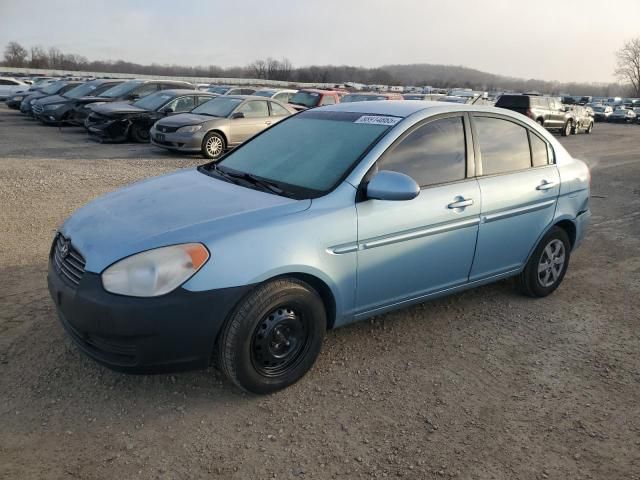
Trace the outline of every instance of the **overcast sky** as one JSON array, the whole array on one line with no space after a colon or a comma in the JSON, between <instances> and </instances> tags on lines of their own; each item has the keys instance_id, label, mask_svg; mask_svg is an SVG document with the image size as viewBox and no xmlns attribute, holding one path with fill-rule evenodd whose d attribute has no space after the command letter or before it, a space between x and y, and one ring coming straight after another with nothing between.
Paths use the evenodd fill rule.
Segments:
<instances>
[{"instance_id":1,"label":"overcast sky","mask_svg":"<svg viewBox=\"0 0 640 480\"><path fill-rule=\"evenodd\" d=\"M90 59L120 59L141 63L232 66L246 64L258 58L288 57L295 66L315 64L343 64L372 67L393 63L425 63L461 65L503 75L550 80L607 82L614 79L615 52L626 40L640 35L640 0L405 0L114 0L0 0L0 49L13 39L27 47L38 44L59 47L63 52L81 54Z\"/></svg>"}]
</instances>

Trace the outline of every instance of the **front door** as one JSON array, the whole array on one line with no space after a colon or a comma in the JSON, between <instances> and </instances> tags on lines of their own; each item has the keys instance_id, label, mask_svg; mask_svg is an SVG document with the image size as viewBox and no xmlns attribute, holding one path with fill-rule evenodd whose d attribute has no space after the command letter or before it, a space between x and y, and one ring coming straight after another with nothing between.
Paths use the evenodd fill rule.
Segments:
<instances>
[{"instance_id":1,"label":"front door","mask_svg":"<svg viewBox=\"0 0 640 480\"><path fill-rule=\"evenodd\" d=\"M230 145L236 145L242 143L269 126L272 122L269 116L269 112L268 105L266 100L250 100L240 105L234 112L243 114L243 118L233 118L233 113L230 122Z\"/></svg>"},{"instance_id":2,"label":"front door","mask_svg":"<svg viewBox=\"0 0 640 480\"><path fill-rule=\"evenodd\" d=\"M477 181L467 175L468 128L464 115L451 115L430 120L412 129L397 141L377 162L377 169L397 171L409 175L422 187L419 195L411 201L392 201L368 200L357 203L358 231L357 315L365 315L442 290L466 283L473 260L480 213L480 194Z\"/></svg>"}]
</instances>

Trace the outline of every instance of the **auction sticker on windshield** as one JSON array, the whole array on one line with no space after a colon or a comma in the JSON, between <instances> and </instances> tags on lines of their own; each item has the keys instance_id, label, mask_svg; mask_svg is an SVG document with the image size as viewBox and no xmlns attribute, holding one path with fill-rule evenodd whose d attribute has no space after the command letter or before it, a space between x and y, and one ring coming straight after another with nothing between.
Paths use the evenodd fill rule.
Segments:
<instances>
[{"instance_id":1,"label":"auction sticker on windshield","mask_svg":"<svg viewBox=\"0 0 640 480\"><path fill-rule=\"evenodd\" d=\"M359 123L370 124L391 126L397 124L403 118L391 116L369 115L363 115L353 123Z\"/></svg>"}]
</instances>

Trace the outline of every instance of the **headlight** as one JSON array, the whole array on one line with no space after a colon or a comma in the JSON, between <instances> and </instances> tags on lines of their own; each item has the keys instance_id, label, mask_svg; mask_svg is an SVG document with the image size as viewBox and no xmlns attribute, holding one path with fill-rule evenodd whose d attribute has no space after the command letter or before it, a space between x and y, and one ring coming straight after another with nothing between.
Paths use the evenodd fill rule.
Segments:
<instances>
[{"instance_id":1,"label":"headlight","mask_svg":"<svg viewBox=\"0 0 640 480\"><path fill-rule=\"evenodd\" d=\"M209 253L204 245L197 243L189 243L158 248L140 253L124 259L107 268L102 274L102 282L105 289L112 293L138 297L154 297L169 293L184 283L200 269L209 260Z\"/></svg>"},{"instance_id":2,"label":"headlight","mask_svg":"<svg viewBox=\"0 0 640 480\"><path fill-rule=\"evenodd\" d=\"M63 104L47 104L49 105L45 105L44 108L46 110L55 110L63 106Z\"/></svg>"},{"instance_id":3,"label":"headlight","mask_svg":"<svg viewBox=\"0 0 640 480\"><path fill-rule=\"evenodd\" d=\"M24 99L24 96L14 96L13 99L15 101L20 101Z\"/></svg>"},{"instance_id":4,"label":"headlight","mask_svg":"<svg viewBox=\"0 0 640 480\"><path fill-rule=\"evenodd\" d=\"M203 125L190 125L192 126L187 126L179 128L176 133L193 133L201 129Z\"/></svg>"}]
</instances>

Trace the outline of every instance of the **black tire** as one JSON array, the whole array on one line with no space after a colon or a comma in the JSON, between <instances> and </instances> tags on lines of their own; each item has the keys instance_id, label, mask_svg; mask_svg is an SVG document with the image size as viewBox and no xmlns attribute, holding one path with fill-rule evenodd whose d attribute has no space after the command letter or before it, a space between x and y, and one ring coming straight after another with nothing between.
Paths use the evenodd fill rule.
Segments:
<instances>
[{"instance_id":1,"label":"black tire","mask_svg":"<svg viewBox=\"0 0 640 480\"><path fill-rule=\"evenodd\" d=\"M564 136L568 136L572 133L573 129L573 122L570 120L568 120L565 124L561 131L561 135Z\"/></svg>"},{"instance_id":2,"label":"black tire","mask_svg":"<svg viewBox=\"0 0 640 480\"><path fill-rule=\"evenodd\" d=\"M592 120L589 124L589 125L585 131L586 134L590 134L592 131L594 127L594 123Z\"/></svg>"},{"instance_id":3,"label":"black tire","mask_svg":"<svg viewBox=\"0 0 640 480\"><path fill-rule=\"evenodd\" d=\"M570 257L570 243L569 238L565 230L559 227L555 226L542 238L530 258L524 269L518 277L520 290L525 294L532 297L544 297L550 294L559 286L563 279L568 268ZM561 242L563 250L562 252L564 260L559 271L555 270L552 274L551 270L540 272L539 268L541 268L544 260L548 258L549 262L548 265L552 265L553 261L546 251L547 247L558 246L557 242ZM554 273L557 275L551 284L545 283L541 277L551 279Z\"/></svg>"},{"instance_id":4,"label":"black tire","mask_svg":"<svg viewBox=\"0 0 640 480\"><path fill-rule=\"evenodd\" d=\"M135 142L140 143L149 143L150 139L150 129L141 124L133 123L130 127L129 134L130 138Z\"/></svg>"},{"instance_id":5,"label":"black tire","mask_svg":"<svg viewBox=\"0 0 640 480\"><path fill-rule=\"evenodd\" d=\"M205 135L202 142L201 149L202 155L206 158L213 159L217 159L221 157L224 153L226 149L226 142L223 136L217 132L210 132ZM213 149L211 147L214 143L220 147Z\"/></svg>"},{"instance_id":6,"label":"black tire","mask_svg":"<svg viewBox=\"0 0 640 480\"><path fill-rule=\"evenodd\" d=\"M258 394L268 394L284 388L298 381L311 368L320 352L326 329L327 319L323 301L314 289L300 280L283 278L259 285L246 296L227 320L219 336L216 349L217 365L230 381L243 390Z\"/></svg>"}]
</instances>

